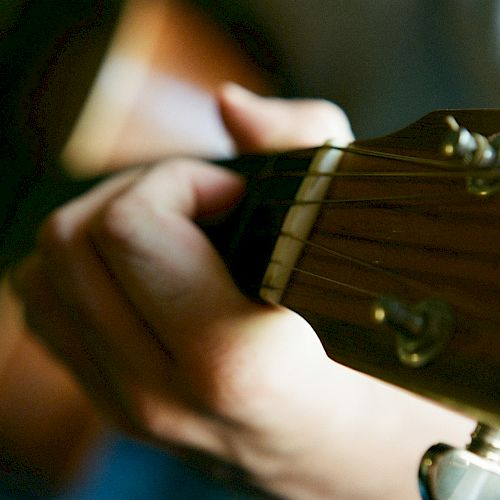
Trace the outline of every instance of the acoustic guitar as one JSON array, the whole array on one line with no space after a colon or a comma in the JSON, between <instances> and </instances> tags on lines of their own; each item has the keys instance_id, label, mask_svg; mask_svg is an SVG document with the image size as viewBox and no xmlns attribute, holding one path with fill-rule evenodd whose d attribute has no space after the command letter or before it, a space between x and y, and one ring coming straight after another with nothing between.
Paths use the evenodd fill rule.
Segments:
<instances>
[{"instance_id":1,"label":"acoustic guitar","mask_svg":"<svg viewBox=\"0 0 500 500\"><path fill-rule=\"evenodd\" d=\"M500 313L497 303L500 290L500 142L500 110L436 111L404 129L381 138L345 144L327 144L318 148L268 157L249 156L219 163L249 176L249 188L246 197L225 226L206 229L221 252L241 289L257 300L283 304L299 313L313 325L331 359L452 407L482 422L484 430L500 427ZM54 208L94 185L99 179L77 181L58 170L31 172L18 190L23 195L3 216L0 244L0 272L31 250L37 228L45 216ZM41 151L24 148L26 137L19 137L19 151L43 158L56 156L67 137L59 137L80 110L64 105L65 116L49 113L58 94L30 93L37 104L26 119L42 134ZM75 44L79 51L66 50L61 56L93 61L87 73L95 74L111 32L118 7L112 1L99 18L91 17L85 32L93 30L102 34L95 46ZM59 89L72 74L51 70ZM38 40L39 29L34 27L32 37L20 32L27 47ZM16 88L3 98L15 103L24 90ZM75 91L83 96L88 90L89 82L81 82ZM497 432L487 436L490 442L500 442ZM19 109L8 109L7 117L16 117ZM79 52L83 49L92 51L93 58ZM82 101L69 95L69 102Z\"/></svg>"},{"instance_id":2,"label":"acoustic guitar","mask_svg":"<svg viewBox=\"0 0 500 500\"><path fill-rule=\"evenodd\" d=\"M500 312L498 301L500 290L500 164L498 132L500 128L500 110L436 111L404 129L382 138L357 142L344 146L327 144L319 148L268 157L248 156L219 163L250 176L248 194L231 218L221 227L207 229L228 264L240 288L259 300L283 304L301 314L312 324L330 356L338 362L446 404L495 427L500 425ZM93 185L97 180L74 181L60 173L46 173L34 185L30 194L22 200L2 243L2 269L30 250L37 226L51 209Z\"/></svg>"}]
</instances>

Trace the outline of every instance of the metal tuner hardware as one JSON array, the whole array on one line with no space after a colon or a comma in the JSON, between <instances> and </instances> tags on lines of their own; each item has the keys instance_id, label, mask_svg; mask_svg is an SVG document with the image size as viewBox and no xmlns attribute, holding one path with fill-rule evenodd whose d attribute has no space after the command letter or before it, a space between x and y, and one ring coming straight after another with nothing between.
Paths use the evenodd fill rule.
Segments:
<instances>
[{"instance_id":1,"label":"metal tuner hardware","mask_svg":"<svg viewBox=\"0 0 500 500\"><path fill-rule=\"evenodd\" d=\"M466 449L457 449L444 444L438 444L430 448L424 456L420 464L419 479L421 493L424 500L500 500L500 430L482 424L478 424Z\"/></svg>"},{"instance_id":2,"label":"metal tuner hardware","mask_svg":"<svg viewBox=\"0 0 500 500\"><path fill-rule=\"evenodd\" d=\"M420 464L419 479L421 494L424 500L500 500L500 429L479 423L472 434L470 444L464 449L455 448L442 443L431 447L424 456ZM488 196L500 190L500 136L487 138L479 134L474 134L459 126L453 117L448 117L447 121L450 130L443 146L444 153L462 160L471 170L471 175L465 180L470 193L481 196Z\"/></svg>"},{"instance_id":3,"label":"metal tuner hardware","mask_svg":"<svg viewBox=\"0 0 500 500\"><path fill-rule=\"evenodd\" d=\"M416 368L422 367L432 361L444 348L453 332L455 323L453 311L447 303L441 300L430 298L412 307L397 298L384 296L376 303L373 313L374 319L379 323L385 324L393 329L396 333L397 352L399 360L405 365Z\"/></svg>"},{"instance_id":4,"label":"metal tuner hardware","mask_svg":"<svg viewBox=\"0 0 500 500\"><path fill-rule=\"evenodd\" d=\"M478 133L472 133L465 128L460 126L452 116L445 118L449 128L449 131L443 143L443 151L446 156L459 159L472 170L466 180L467 187L469 192L481 196L487 196L500 190L500 134L488 138Z\"/></svg>"}]
</instances>

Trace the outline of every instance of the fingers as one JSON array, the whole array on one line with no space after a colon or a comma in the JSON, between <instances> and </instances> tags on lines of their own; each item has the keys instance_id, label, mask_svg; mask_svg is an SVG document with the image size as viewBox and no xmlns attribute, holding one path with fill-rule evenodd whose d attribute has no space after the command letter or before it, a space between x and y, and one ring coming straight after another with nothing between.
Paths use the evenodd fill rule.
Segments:
<instances>
[{"instance_id":1,"label":"fingers","mask_svg":"<svg viewBox=\"0 0 500 500\"><path fill-rule=\"evenodd\" d=\"M226 183L225 172L205 164L185 160L170 169L168 165L160 165L118 197L95 218L90 229L90 238L118 287L126 292L128 300L155 333L160 343L168 348L175 361L170 369L169 383L178 384L179 394L192 399L199 406L242 422L251 414L254 421L260 421L258 416L279 391L292 381L296 387L304 383L304 371L299 376L295 368L299 362L308 371L321 370L325 354L316 336L307 324L288 311L251 302L236 288L224 264L206 237L190 218L199 213L207 186L216 186L220 175ZM247 394L259 386L260 396L248 401Z\"/></svg>"},{"instance_id":2,"label":"fingers","mask_svg":"<svg viewBox=\"0 0 500 500\"><path fill-rule=\"evenodd\" d=\"M92 396L121 423L129 422L136 432L142 430L157 438L182 442L193 439L211 449L217 445L206 431L206 427L190 408L192 388L186 382L185 369L196 369L184 360L181 364L172 354L169 344L179 333L183 324L190 320L190 330L210 330L210 322L196 322L196 302L209 302L212 297L206 280L214 281L216 290L221 277L226 276L225 291L238 295L222 263L203 234L190 218L220 210L241 190L242 180L226 171L197 162L160 165L145 172L126 173L110 180L59 210L45 224L40 234L38 254L15 271L12 279L25 304L30 324L55 354L65 361L89 390ZM146 305L148 301L155 301L154 310L162 320L157 322ZM190 283L198 294L193 301L183 293L189 294ZM216 311L217 307L200 307L206 311ZM146 302L137 298L145 292ZM202 280L202 286L195 286L198 278Z\"/></svg>"},{"instance_id":3,"label":"fingers","mask_svg":"<svg viewBox=\"0 0 500 500\"><path fill-rule=\"evenodd\" d=\"M154 341L149 338L147 328L139 322L122 292L116 285L92 244L88 236L90 220L124 192L144 174L139 171L133 171L114 178L53 214L44 225L40 233L38 248L43 259L42 268L58 296L61 305L71 309L73 317L82 325L82 334L87 338L89 345L93 345L92 332L100 332L100 344L94 349L108 352L108 356L113 352L113 359L133 368L138 368L135 360L147 357L157 358L156 347L149 345ZM132 351L137 353L137 358L131 355Z\"/></svg>"},{"instance_id":4,"label":"fingers","mask_svg":"<svg viewBox=\"0 0 500 500\"><path fill-rule=\"evenodd\" d=\"M183 331L198 333L208 332L214 317L231 313L232 304L247 303L235 287L223 263L203 233L191 219L222 210L241 194L243 183L240 178L227 171L199 162L178 160L144 171L126 173L110 180L59 210L44 224L39 237L39 251L42 257L37 259L30 272L18 273L14 280L35 326L63 359L68 356L55 342L62 329L61 339L78 330L78 337L104 366L108 356L114 373L125 384L136 374L140 374L140 384L157 387L167 401L172 364L178 362L171 348L178 348L178 339ZM59 314L64 310L74 324L70 329L67 320L50 323L50 309ZM69 361L78 373L89 371L83 363ZM41 301L45 289L52 302ZM74 345L77 352L79 343L67 342L66 346Z\"/></svg>"},{"instance_id":5,"label":"fingers","mask_svg":"<svg viewBox=\"0 0 500 500\"><path fill-rule=\"evenodd\" d=\"M141 385L153 388L169 401L168 387L169 353L167 348L159 343L148 327L131 307L125 292L119 288L104 265L88 236L90 221L144 174L140 169L116 176L55 212L45 223L39 235L38 253L13 273L12 280L25 305L26 316L31 327L60 359L67 364L89 390L95 400L120 422L135 422L139 421L137 405L133 402L137 395L135 388ZM143 366L150 362L156 369L147 371Z\"/></svg>"},{"instance_id":6,"label":"fingers","mask_svg":"<svg viewBox=\"0 0 500 500\"><path fill-rule=\"evenodd\" d=\"M277 152L286 150L320 146L328 139L332 139L334 143L343 146L351 142L353 138L349 123L343 111L335 105L327 101L302 99L298 100L288 100L276 98L263 98L233 83L228 83L221 88L218 97L220 110L225 123L240 150L246 152Z\"/></svg>"},{"instance_id":7,"label":"fingers","mask_svg":"<svg viewBox=\"0 0 500 500\"><path fill-rule=\"evenodd\" d=\"M90 230L90 238L110 271L137 309L141 311L154 330L172 338L166 343L175 345L184 331L192 331L194 325L205 325L198 333L206 329L215 318L230 311L233 306L240 307L243 298L235 287L223 262L205 235L191 219L225 205L240 188L242 182L230 173L200 162L180 160L173 165L161 165L151 171L94 218Z\"/></svg>"}]
</instances>

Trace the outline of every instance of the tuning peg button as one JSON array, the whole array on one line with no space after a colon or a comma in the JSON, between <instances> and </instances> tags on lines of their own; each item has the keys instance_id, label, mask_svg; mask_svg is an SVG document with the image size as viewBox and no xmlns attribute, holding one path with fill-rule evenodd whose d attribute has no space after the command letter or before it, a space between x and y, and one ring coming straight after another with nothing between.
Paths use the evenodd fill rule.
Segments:
<instances>
[{"instance_id":1,"label":"tuning peg button","mask_svg":"<svg viewBox=\"0 0 500 500\"><path fill-rule=\"evenodd\" d=\"M454 448L445 444L438 444L430 448L424 456L421 462L419 474L419 483L422 496L424 500L500 500L500 430L489 427L479 423L472 436L471 444L465 449Z\"/></svg>"}]
</instances>

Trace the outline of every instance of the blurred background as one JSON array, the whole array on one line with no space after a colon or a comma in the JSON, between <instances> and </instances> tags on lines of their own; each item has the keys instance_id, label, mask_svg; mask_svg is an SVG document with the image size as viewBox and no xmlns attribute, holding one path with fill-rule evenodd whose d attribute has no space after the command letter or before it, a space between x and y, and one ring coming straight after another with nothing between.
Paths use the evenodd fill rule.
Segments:
<instances>
[{"instance_id":1,"label":"blurred background","mask_svg":"<svg viewBox=\"0 0 500 500\"><path fill-rule=\"evenodd\" d=\"M121 1L9 0L0 6L0 105L0 160L1 234L5 234L25 192L44 170L63 169L82 177L179 154L195 154L212 159L236 154L218 115L213 92L225 81L235 81L261 94L288 97L312 97L333 100L346 111L358 139L383 135L404 126L435 109L500 107L500 2L496 0L384 0L373 2L358 0L189 0L137 0ZM39 497L58 489L71 498L224 498L233 494L163 453L129 440L104 424L71 377L24 331L17 304L4 288L1 294L0 343L0 443L2 454L0 489L6 498L18 496Z\"/></svg>"}]
</instances>

